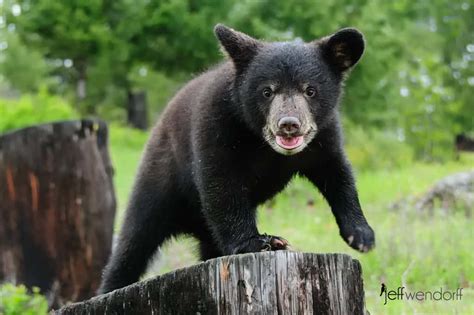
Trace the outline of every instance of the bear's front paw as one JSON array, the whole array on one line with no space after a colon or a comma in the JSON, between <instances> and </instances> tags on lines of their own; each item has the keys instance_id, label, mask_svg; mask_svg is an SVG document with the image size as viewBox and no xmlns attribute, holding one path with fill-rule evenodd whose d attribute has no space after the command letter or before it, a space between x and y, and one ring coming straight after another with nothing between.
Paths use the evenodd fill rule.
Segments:
<instances>
[{"instance_id":1,"label":"bear's front paw","mask_svg":"<svg viewBox=\"0 0 474 315\"><path fill-rule=\"evenodd\" d=\"M289 245L288 241L286 239L276 236L264 234L262 235L257 235L251 238L244 241L233 249L231 253L236 254L255 252L268 251L283 250L288 249Z\"/></svg>"},{"instance_id":2,"label":"bear's front paw","mask_svg":"<svg viewBox=\"0 0 474 315\"><path fill-rule=\"evenodd\" d=\"M340 233L342 237L348 245L357 250L364 253L370 251L375 245L375 237L374 232L370 226L366 224L349 224L341 227Z\"/></svg>"}]
</instances>

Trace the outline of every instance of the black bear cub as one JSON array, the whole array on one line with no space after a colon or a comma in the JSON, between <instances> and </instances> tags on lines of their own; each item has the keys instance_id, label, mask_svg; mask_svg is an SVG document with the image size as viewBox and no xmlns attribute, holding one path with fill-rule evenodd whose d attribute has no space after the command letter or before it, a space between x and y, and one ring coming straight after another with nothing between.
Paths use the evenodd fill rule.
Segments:
<instances>
[{"instance_id":1,"label":"black bear cub","mask_svg":"<svg viewBox=\"0 0 474 315\"><path fill-rule=\"evenodd\" d=\"M353 248L362 252L370 250L375 244L374 233L365 218L360 206L351 167L343 150L340 121L338 111L342 85L347 72L358 62L364 50L363 34L354 29L343 29L332 35L307 43L299 41L287 42L263 42L222 25L216 25L215 33L229 60L193 79L171 100L153 131L146 147L117 244L105 270L100 292L104 293L137 282L157 248L170 237L183 233L192 235L199 240L201 258L205 260L223 255L285 249L289 244L284 238L263 234L258 230L256 222L256 207L281 191L295 174L306 177L318 188L329 204L339 227L342 238Z\"/></svg>"}]
</instances>

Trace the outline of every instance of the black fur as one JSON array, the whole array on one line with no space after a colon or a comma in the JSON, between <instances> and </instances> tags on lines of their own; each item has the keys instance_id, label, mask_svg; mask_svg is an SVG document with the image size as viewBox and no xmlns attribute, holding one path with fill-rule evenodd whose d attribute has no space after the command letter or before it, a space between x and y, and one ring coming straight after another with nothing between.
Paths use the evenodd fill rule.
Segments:
<instances>
[{"instance_id":1,"label":"black fur","mask_svg":"<svg viewBox=\"0 0 474 315\"><path fill-rule=\"evenodd\" d=\"M261 234L257 228L255 214L256 207L282 190L296 173L307 177L319 189L330 205L340 229L341 236L355 249L365 252L374 246L374 234L363 215L359 203L351 167L344 154L337 108L345 72L358 61L363 52L364 42L361 34L355 30L343 30L333 36L313 42L265 43L218 24L215 29L216 35L231 59L191 81L172 99L152 133L146 148L117 245L106 269L100 291L107 292L137 281L157 247L172 236L184 233L193 235L199 240L202 260L224 255L267 250L285 249L288 243L282 238ZM265 137L261 130L272 127L276 118L270 117L271 106L279 106L276 112L306 119L311 126L305 134L305 148L295 155L289 151L276 152L272 132ZM262 97L262 88L268 86L271 81L274 98ZM315 96L302 90L302 86L313 86L317 92ZM297 102L307 111L297 111Z\"/></svg>"}]
</instances>

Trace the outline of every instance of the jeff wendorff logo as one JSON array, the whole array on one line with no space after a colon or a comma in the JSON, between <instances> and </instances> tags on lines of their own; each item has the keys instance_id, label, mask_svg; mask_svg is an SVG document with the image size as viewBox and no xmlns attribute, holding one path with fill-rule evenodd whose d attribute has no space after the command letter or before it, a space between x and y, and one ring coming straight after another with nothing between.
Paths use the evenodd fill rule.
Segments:
<instances>
[{"instance_id":1,"label":"jeff wendorff logo","mask_svg":"<svg viewBox=\"0 0 474 315\"><path fill-rule=\"evenodd\" d=\"M464 288L459 288L454 291L444 290L441 288L435 291L419 291L411 292L405 291L405 287L398 287L397 290L388 290L385 284L383 282L381 285L381 291L379 296L384 296L384 305L386 305L388 300L413 300L424 301L428 300L433 301L442 301L462 300L462 289Z\"/></svg>"}]
</instances>

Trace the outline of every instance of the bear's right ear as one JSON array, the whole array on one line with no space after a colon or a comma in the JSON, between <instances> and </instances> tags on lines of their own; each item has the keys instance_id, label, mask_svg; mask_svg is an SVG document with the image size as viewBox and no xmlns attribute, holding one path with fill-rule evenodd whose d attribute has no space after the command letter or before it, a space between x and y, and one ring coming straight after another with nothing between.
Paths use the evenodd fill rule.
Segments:
<instances>
[{"instance_id":1,"label":"bear's right ear","mask_svg":"<svg viewBox=\"0 0 474 315\"><path fill-rule=\"evenodd\" d=\"M255 39L243 33L234 30L221 24L217 24L214 29L215 34L218 39L224 50L229 56L235 64L236 68L241 69L245 67L253 58L258 52L258 51L262 45L262 43Z\"/></svg>"},{"instance_id":2,"label":"bear's right ear","mask_svg":"<svg viewBox=\"0 0 474 315\"><path fill-rule=\"evenodd\" d=\"M344 72L353 67L359 60L364 52L365 42L363 35L357 29L351 28L345 28L328 37L324 38L319 42L324 55L329 62L336 67L339 71Z\"/></svg>"}]
</instances>

